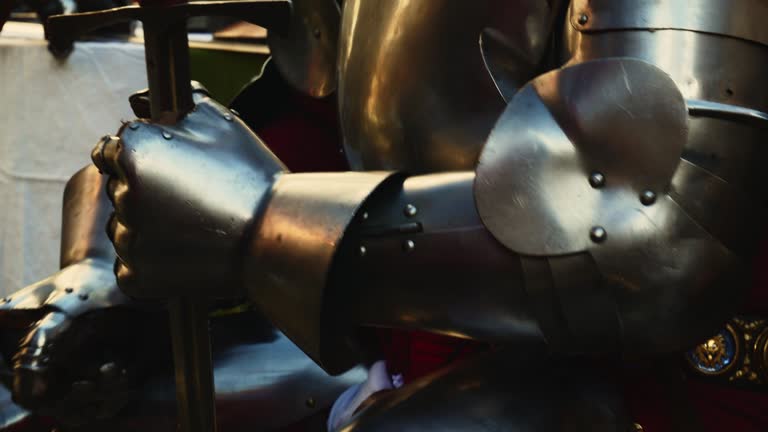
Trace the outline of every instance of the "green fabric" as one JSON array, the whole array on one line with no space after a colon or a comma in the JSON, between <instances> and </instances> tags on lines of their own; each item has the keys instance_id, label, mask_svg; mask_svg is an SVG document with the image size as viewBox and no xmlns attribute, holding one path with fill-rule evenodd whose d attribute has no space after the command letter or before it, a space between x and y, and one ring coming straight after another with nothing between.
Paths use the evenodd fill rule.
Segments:
<instances>
[{"instance_id":1,"label":"green fabric","mask_svg":"<svg viewBox=\"0 0 768 432\"><path fill-rule=\"evenodd\" d=\"M215 99L224 105L228 105L244 86L260 73L262 67L269 55L237 52L213 49L191 48L190 54L191 79L198 81L204 85Z\"/></svg>"}]
</instances>

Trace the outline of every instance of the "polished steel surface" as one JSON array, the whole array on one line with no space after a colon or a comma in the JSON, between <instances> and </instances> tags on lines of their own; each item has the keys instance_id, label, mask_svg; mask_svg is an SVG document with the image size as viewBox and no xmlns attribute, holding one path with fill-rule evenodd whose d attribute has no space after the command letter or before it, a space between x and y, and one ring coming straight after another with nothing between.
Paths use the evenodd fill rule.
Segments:
<instances>
[{"instance_id":1,"label":"polished steel surface","mask_svg":"<svg viewBox=\"0 0 768 432\"><path fill-rule=\"evenodd\" d=\"M747 42L743 40L711 34L672 30L640 31L581 32L566 24L562 61L573 63L607 57L630 57L646 61L655 65L671 76L686 99L722 103L768 112L768 84L763 78L763 71L768 69L768 48L762 45ZM762 26L764 21L755 14L754 18Z\"/></svg>"},{"instance_id":2,"label":"polished steel surface","mask_svg":"<svg viewBox=\"0 0 768 432\"><path fill-rule=\"evenodd\" d=\"M517 94L493 131L480 159L475 182L476 200L480 217L493 234L511 250L524 254L546 256L588 251L603 277L597 282L568 287L584 266L559 267L550 259L552 276L563 308L567 324L576 335L605 338L618 327L625 353L668 352L706 336L735 309L747 285L740 275L743 270L735 254L724 246L734 243L717 238L732 216L726 211L713 213L704 209L730 202L710 186L686 182L685 171L678 168L687 136L687 109L680 93L667 75L645 62L623 58L580 63L540 77ZM601 302L607 302L600 310L608 315L597 320L592 308ZM669 195L671 182L676 182L674 188L685 193L684 199ZM656 195L654 200L647 200L648 191ZM573 325L583 326L583 331L574 331ZM595 183L597 172L604 181Z\"/></svg>"},{"instance_id":3,"label":"polished steel surface","mask_svg":"<svg viewBox=\"0 0 768 432\"><path fill-rule=\"evenodd\" d=\"M205 98L177 128L134 122L95 152L95 162L110 175L117 217L110 228L122 262L117 271L121 284L146 297L193 293L202 297L249 297L270 320L327 372L341 372L356 361L354 325L397 327L512 345L389 393L352 421L345 430L423 430L437 425L459 429L596 430L596 422L612 431L626 426L614 399L590 399L589 384L598 382L534 355L544 338L551 353L646 356L681 351L715 332L737 307L747 287L745 265L760 234L758 201L749 198L761 183L763 113L768 112L767 56L761 43L760 12L744 14L745 0L718 15L709 11L725 3L695 1L687 17L670 17L683 2L577 2L565 21L561 52L551 53L552 20L559 2L431 2L346 0L338 60L340 117L346 153L354 170L391 169L417 174L439 171L462 171L407 178L383 172L291 175L229 112ZM566 66L540 76L520 90L521 84L550 67L555 53ZM633 13L628 19L612 12L620 6ZM640 22L661 27L632 27Z\"/></svg>"},{"instance_id":4,"label":"polished steel surface","mask_svg":"<svg viewBox=\"0 0 768 432\"><path fill-rule=\"evenodd\" d=\"M240 119L218 103L198 93L196 109L172 127L137 121L121 129L120 139L94 149L94 162L105 172L111 174L109 193L113 201L116 215L111 224L110 231L120 260L117 271L119 286L127 293L138 298L168 298L178 295L206 297L245 297L241 278L242 270L238 260L244 236L257 219L256 213L271 188L273 177L285 168Z\"/></svg>"},{"instance_id":5,"label":"polished steel surface","mask_svg":"<svg viewBox=\"0 0 768 432\"><path fill-rule=\"evenodd\" d=\"M362 432L395 431L412 432L429 430L456 431L599 432L625 432L632 423L629 413L625 407L621 390L617 385L619 378L612 373L581 361L560 362L546 357L543 350L523 344L513 349L501 349L465 362L456 363L443 371L429 375L399 389L387 392L340 429L340 432Z\"/></svg>"},{"instance_id":6,"label":"polished steel surface","mask_svg":"<svg viewBox=\"0 0 768 432\"><path fill-rule=\"evenodd\" d=\"M105 234L104 229L111 210L106 194L106 186L107 178L99 174L96 168L91 165L78 171L66 184L63 199L61 248L60 253L60 267L63 268L88 257L95 258L102 258L111 262L115 257L114 249Z\"/></svg>"},{"instance_id":7,"label":"polished steel surface","mask_svg":"<svg viewBox=\"0 0 768 432\"><path fill-rule=\"evenodd\" d=\"M269 32L267 39L271 55L283 77L294 87L314 97L325 97L336 91L336 66L338 50L339 30L341 19L339 5L336 0L292 0L291 22L289 30L283 33Z\"/></svg>"},{"instance_id":8,"label":"polished steel surface","mask_svg":"<svg viewBox=\"0 0 768 432\"><path fill-rule=\"evenodd\" d=\"M572 0L569 17L570 25L584 32L633 29L640 30L652 30L673 29L718 34L768 45L768 28L764 24L768 16L768 4L761 0L668 0L661 2L657 0Z\"/></svg>"},{"instance_id":9,"label":"polished steel surface","mask_svg":"<svg viewBox=\"0 0 768 432\"><path fill-rule=\"evenodd\" d=\"M552 13L547 2L531 0L512 2L501 0L489 0L466 2L447 0L421 1L395 0L382 2L362 0L348 0L344 5L339 53L339 110L346 154L353 169L401 169L413 173L472 169L488 133L504 106L504 100L486 67L480 45L481 33L485 40L492 39L494 47L501 45L509 49L495 49L496 57L489 53L493 69L512 67L519 82L502 86L505 92L535 76L547 48Z\"/></svg>"},{"instance_id":10,"label":"polished steel surface","mask_svg":"<svg viewBox=\"0 0 768 432\"><path fill-rule=\"evenodd\" d=\"M345 319L337 313L336 305L329 300L328 276L335 254L347 227L367 197L393 174L386 172L373 172L363 173L350 172L346 173L328 173L284 174L277 179L257 231L249 242L245 266L248 296L270 320L314 360L330 373L338 373L350 367L355 358L350 354L344 327Z\"/></svg>"},{"instance_id":11,"label":"polished steel surface","mask_svg":"<svg viewBox=\"0 0 768 432\"><path fill-rule=\"evenodd\" d=\"M763 78L763 71L768 70L768 47L736 38L698 32L673 30L640 31L636 30L579 32L571 24L566 24L563 59L573 63L604 57L633 57L649 62L659 67L671 76L686 99L690 116L688 137L682 158L725 181L742 194L761 193L759 185L766 181L766 171L762 168L768 160L764 144L763 119L768 108L768 84ZM743 17L747 26L751 21L762 27L762 21L758 10ZM724 11L720 18L727 17L730 11Z\"/></svg>"},{"instance_id":12,"label":"polished steel surface","mask_svg":"<svg viewBox=\"0 0 768 432\"><path fill-rule=\"evenodd\" d=\"M0 304L0 310L9 311L38 310L45 305L53 308L73 318L95 309L100 309L126 304L131 301L116 288L112 268L115 253L104 230L110 209L110 205L105 192L106 177L102 175L92 165L80 170L68 182L65 188L63 208L63 219L61 253L61 270L50 277L24 288L7 298L7 302Z\"/></svg>"},{"instance_id":13,"label":"polished steel surface","mask_svg":"<svg viewBox=\"0 0 768 432\"><path fill-rule=\"evenodd\" d=\"M472 188L474 177L472 171L410 177L403 182L392 183L369 198L362 210L368 218L356 218L337 257L332 281L340 297L351 306L347 313L357 323L367 326L408 329L492 342L514 342L542 340L542 333L536 318L532 315L526 291L526 284L518 255L502 246L482 224L475 208ZM361 247L367 252L363 255L357 253Z\"/></svg>"},{"instance_id":14,"label":"polished steel surface","mask_svg":"<svg viewBox=\"0 0 768 432\"><path fill-rule=\"evenodd\" d=\"M751 123L757 126L764 126L768 125L768 113L751 109L728 104L699 100L687 100L686 103L689 113L694 116L706 116L710 117L734 120Z\"/></svg>"},{"instance_id":15,"label":"polished steel surface","mask_svg":"<svg viewBox=\"0 0 768 432\"><path fill-rule=\"evenodd\" d=\"M767 208L756 201L755 196L740 189L692 163L682 159L672 181L669 194L680 207L705 230L720 241L725 246L745 260L749 260L757 254L760 242L755 239L762 234Z\"/></svg>"},{"instance_id":16,"label":"polished steel surface","mask_svg":"<svg viewBox=\"0 0 768 432\"><path fill-rule=\"evenodd\" d=\"M534 255L556 255L582 251L595 247L590 231L597 226L605 228L609 243L612 236L633 229L632 221L642 216L645 209L639 198L643 190L665 193L685 143L687 116L683 99L667 75L647 63L629 59L588 62L551 72L536 79L516 95L494 129L480 157L475 184L477 207L483 222L500 241L518 253ZM596 172L605 177L605 187L595 188L590 183L590 175Z\"/></svg>"},{"instance_id":17,"label":"polished steel surface","mask_svg":"<svg viewBox=\"0 0 768 432\"><path fill-rule=\"evenodd\" d=\"M65 186L61 254L62 270L11 295L0 306L0 324L3 330L3 355L11 367L12 376L9 384L15 401L28 408L52 415L83 419L113 414L127 402L126 394L133 385L125 379L135 376L142 362L130 362L125 355L137 340L151 348L151 339L140 333L153 320L144 313L117 288L113 271L114 252L103 228L110 206L105 191L106 177L99 174L95 167L89 166L76 173ZM133 337L125 337L125 313L142 322L131 324ZM106 364L118 369L118 376L101 376L97 371ZM90 389L85 392L79 391L73 384L77 381ZM102 344L102 353L90 352L90 346ZM86 406L91 409L81 412L75 410ZM115 343L124 347L114 350Z\"/></svg>"}]
</instances>

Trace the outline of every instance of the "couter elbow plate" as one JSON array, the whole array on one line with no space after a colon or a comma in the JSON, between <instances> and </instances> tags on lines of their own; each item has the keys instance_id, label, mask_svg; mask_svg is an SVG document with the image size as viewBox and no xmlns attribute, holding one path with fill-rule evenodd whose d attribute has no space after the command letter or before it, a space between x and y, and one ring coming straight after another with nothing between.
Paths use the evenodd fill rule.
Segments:
<instances>
[{"instance_id":1,"label":"couter elbow plate","mask_svg":"<svg viewBox=\"0 0 768 432\"><path fill-rule=\"evenodd\" d=\"M641 231L654 231L654 214L664 210L667 192L687 139L687 113L685 101L676 85L666 73L651 64L628 58L614 58L576 64L542 75L526 85L514 96L495 126L480 155L475 183L476 204L483 222L500 242L518 253L533 255L556 255L583 251L618 238L643 237Z\"/></svg>"}]
</instances>

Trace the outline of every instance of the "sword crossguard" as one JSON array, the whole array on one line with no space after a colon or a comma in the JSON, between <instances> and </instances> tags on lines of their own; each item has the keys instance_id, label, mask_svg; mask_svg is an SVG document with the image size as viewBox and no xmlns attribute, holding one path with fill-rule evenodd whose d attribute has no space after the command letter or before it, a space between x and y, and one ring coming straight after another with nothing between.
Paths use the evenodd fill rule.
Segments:
<instances>
[{"instance_id":1,"label":"sword crossguard","mask_svg":"<svg viewBox=\"0 0 768 432\"><path fill-rule=\"evenodd\" d=\"M51 16L48 20L46 28L46 39L55 47L64 51L79 37L100 28L127 21L136 20L152 26L169 26L192 17L205 16L235 17L280 33L286 32L290 23L291 3L287 0L247 0L243 1L221 1L186 3L178 3L167 6L161 5L127 6L101 11Z\"/></svg>"},{"instance_id":2,"label":"sword crossguard","mask_svg":"<svg viewBox=\"0 0 768 432\"><path fill-rule=\"evenodd\" d=\"M51 52L58 57L65 57L71 52L75 40L96 29L122 22L136 20L143 23L148 82L152 120L160 123L173 124L193 108L193 104L190 83L188 46L186 25L188 18L200 16L218 16L233 17L259 25L281 35L289 31L292 10L290 0L248 0L243 1L224 1L180 3L167 6L163 5L127 6L102 11L52 16L47 21L46 34Z\"/></svg>"}]
</instances>

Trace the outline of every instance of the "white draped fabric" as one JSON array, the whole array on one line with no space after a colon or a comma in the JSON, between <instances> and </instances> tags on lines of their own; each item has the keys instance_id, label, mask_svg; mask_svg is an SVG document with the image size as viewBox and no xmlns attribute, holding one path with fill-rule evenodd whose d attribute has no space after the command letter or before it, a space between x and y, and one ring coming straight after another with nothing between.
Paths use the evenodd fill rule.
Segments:
<instances>
[{"instance_id":1,"label":"white draped fabric","mask_svg":"<svg viewBox=\"0 0 768 432\"><path fill-rule=\"evenodd\" d=\"M58 270L62 195L65 183L71 175L90 162L89 152L100 136L117 131L121 120L133 118L127 99L131 93L146 86L143 46L133 43L107 42L80 42L67 61L57 61L48 51L39 26L8 22L0 37L0 295L7 295Z\"/></svg>"}]
</instances>

